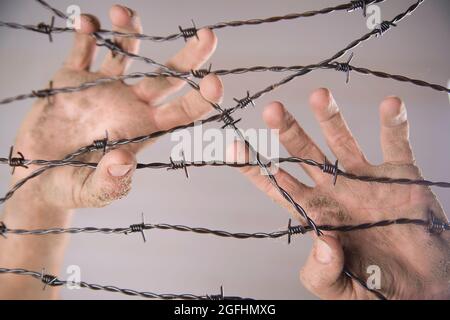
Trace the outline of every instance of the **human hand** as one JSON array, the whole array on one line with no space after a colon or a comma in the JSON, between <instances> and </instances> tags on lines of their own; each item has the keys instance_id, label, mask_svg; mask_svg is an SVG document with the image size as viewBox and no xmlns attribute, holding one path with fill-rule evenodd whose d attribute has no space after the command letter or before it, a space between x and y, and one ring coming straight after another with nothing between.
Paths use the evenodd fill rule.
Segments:
<instances>
[{"instance_id":1,"label":"human hand","mask_svg":"<svg viewBox=\"0 0 450 320\"><path fill-rule=\"evenodd\" d=\"M316 238L312 251L300 274L301 282L312 292L323 299L369 299L375 296L343 273L344 266L356 275L367 275L367 267L374 264L381 269L381 291L388 299L420 299L450 297L450 238L448 234L431 234L423 227L410 225L394 226L349 232L325 232L323 236ZM315 183L314 187L305 185L281 169L275 175L280 185L302 206L317 225L350 225L387 219L406 218L429 219L430 212L440 220L447 221L444 211L430 188L424 186L368 183L340 178L334 187L332 176L323 173L319 168L301 165ZM346 171L359 175L382 176L386 177L420 179L421 175L415 163L409 140L409 129L405 106L398 97L389 97L382 102L380 108L381 130L381 145L385 163L375 166L368 162L350 131L331 94L327 89L318 89L311 95L310 104L330 148ZM280 141L292 156L322 161L326 157L280 102L274 102L266 107L263 117L268 127L279 130ZM300 217L260 171L259 167L252 166L239 169L242 173L271 198L290 211L296 218ZM235 160L246 161L249 156L241 143L234 150Z\"/></svg>"},{"instance_id":2,"label":"human hand","mask_svg":"<svg viewBox=\"0 0 450 320\"><path fill-rule=\"evenodd\" d=\"M39 99L24 120L17 135L14 150L22 152L28 159L60 159L69 153L104 137L107 129L110 139L129 138L171 128L183 124L192 122L211 110L209 105L195 89L183 96L161 104L161 101L182 88L184 83L180 78L146 78L133 85L128 85L120 81L113 82L94 87L80 92L52 96L50 105L46 99ZM102 157L101 152L88 154L78 159L90 162L100 161L96 170L66 167L50 169L34 181L29 182L24 187L33 199L39 199L52 207L67 209L82 207L100 207L124 196L130 189L131 178L136 165L135 154L145 146L142 144L132 144L109 152ZM77 86L82 83L104 77L122 75L131 63L129 59L119 54L113 56L109 51L99 71L89 71L94 58L96 48L95 39L88 34L100 29L100 25L97 19L90 15L82 15L80 30L76 33L74 45L63 66L56 74L53 80L53 87ZM200 67L211 55L216 47L217 39L211 30L204 29L198 31L198 39L192 38L166 65L178 71L188 71ZM110 9L110 17L115 31L138 33L142 32L140 20L136 13L126 7L115 5ZM223 94L222 82L215 75L209 75L200 82L200 90L203 96L210 101L219 102ZM139 40L130 38L116 37L115 41L121 48L132 53L138 53ZM32 169L17 168L13 177L13 183L29 174Z\"/></svg>"}]
</instances>

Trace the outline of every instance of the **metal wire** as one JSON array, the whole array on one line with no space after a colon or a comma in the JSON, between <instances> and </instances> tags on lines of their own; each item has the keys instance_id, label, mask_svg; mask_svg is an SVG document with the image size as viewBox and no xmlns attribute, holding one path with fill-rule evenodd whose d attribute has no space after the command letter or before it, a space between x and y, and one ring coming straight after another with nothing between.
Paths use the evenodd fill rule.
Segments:
<instances>
[{"instance_id":1,"label":"metal wire","mask_svg":"<svg viewBox=\"0 0 450 320\"><path fill-rule=\"evenodd\" d=\"M149 230L168 230L201 234L211 235L224 238L231 238L243 240L246 239L276 239L291 236L297 234L303 234L314 231L309 225L300 225L292 226L290 221L287 229L270 232L232 232L201 227L192 227L184 225L180 225L161 223L157 224L147 223L135 224L128 227L113 228L103 227L82 227L60 228L38 229L29 230L23 229L10 229L3 223L0 229L0 235L7 236L8 234L21 235L41 235L64 234L78 234L82 233L97 234L127 234ZM389 219L373 222L362 223L354 225L318 225L317 228L323 231L334 232L348 232L364 230L395 225L415 225L425 227L430 231L441 228L444 231L450 231L450 224L436 220L429 220L405 218L398 219ZM136 226L140 226L140 228L133 228Z\"/></svg>"},{"instance_id":2,"label":"metal wire","mask_svg":"<svg viewBox=\"0 0 450 320\"><path fill-rule=\"evenodd\" d=\"M202 78L209 74L214 74L219 76L236 75L258 72L288 72L304 70L306 66L295 65L293 66L264 66L242 67L230 69L206 70L208 69L193 70L190 72L181 73L176 76L168 72L136 72L124 75L107 77L103 77L96 80L83 83L78 86L74 86L46 89L33 90L31 93L18 95L0 100L0 104L8 104L17 101L33 98L39 98L52 96L58 94L79 92L100 85L116 81L123 81L133 79L161 77L175 77L180 79L187 78L192 75L197 78ZM308 69L313 70L325 69L348 72L353 71L365 75L370 75L381 78L394 80L432 89L436 91L450 93L450 89L438 84L431 83L426 81L401 75L387 73L383 71L378 71L343 63L334 62L326 65L320 64L310 65ZM250 96L243 98L250 99Z\"/></svg>"},{"instance_id":3,"label":"metal wire","mask_svg":"<svg viewBox=\"0 0 450 320\"><path fill-rule=\"evenodd\" d=\"M23 276L29 276L42 282L46 286L56 287L68 285L77 285L82 288L85 288L97 291L101 290L109 292L118 293L130 296L137 296L148 299L171 300L248 300L252 299L233 296L223 296L223 288L221 288L221 293L217 295L205 295L183 294L162 294L150 292L133 290L134 289L125 289L109 285L105 285L93 284L82 281L78 283L59 279L55 276L28 270L27 269L17 268L12 269L8 268L0 268L0 274L11 274Z\"/></svg>"},{"instance_id":4,"label":"metal wire","mask_svg":"<svg viewBox=\"0 0 450 320\"><path fill-rule=\"evenodd\" d=\"M289 163L296 163L305 164L309 166L320 168L323 172L337 177L340 176L353 180L372 183L411 185L417 185L430 187L433 186L443 188L450 188L450 182L437 182L424 179L397 178L372 176L362 175L358 175L346 172L339 169L336 164L332 165L326 162L322 163L314 160L297 157L282 157L268 160L266 164L269 167L274 164ZM191 161L181 160L176 162L172 160L169 162L159 162L137 163L136 169L184 169L190 167L228 167L239 168L251 166L259 166L254 162L236 162L214 161ZM23 158L13 158L0 158L0 164L8 165L14 168L18 166L26 167L32 165L36 165L44 167L48 166L53 168L66 166L77 167L83 167L95 169L99 163L93 162L86 162L75 160L30 160Z\"/></svg>"},{"instance_id":5,"label":"metal wire","mask_svg":"<svg viewBox=\"0 0 450 320\"><path fill-rule=\"evenodd\" d=\"M358 9L362 9L365 15L365 9L368 5L384 2L386 0L362 0L360 1L351 1L347 3L321 9L308 11L300 13L292 13L280 16L276 16L265 18L256 19L240 20L225 22L220 22L202 27L198 28L194 26L194 30L207 29L216 30L231 27L253 26L258 25L299 19L329 14L338 11L345 11L352 12ZM121 32L102 29L95 33L102 35L119 37L132 38L157 42L163 42L176 40L182 38L186 38L186 34L183 28L179 27L180 32L171 34L166 36L157 36L134 33ZM18 29L34 31L38 32L42 29L37 26L29 25L23 25L16 23L0 22L0 26ZM61 11L51 6L46 2L42 0L35 0L58 17L68 20L70 18ZM74 32L73 28L67 28L52 27L49 32L53 33ZM188 36L194 36L194 34L188 34Z\"/></svg>"}]
</instances>

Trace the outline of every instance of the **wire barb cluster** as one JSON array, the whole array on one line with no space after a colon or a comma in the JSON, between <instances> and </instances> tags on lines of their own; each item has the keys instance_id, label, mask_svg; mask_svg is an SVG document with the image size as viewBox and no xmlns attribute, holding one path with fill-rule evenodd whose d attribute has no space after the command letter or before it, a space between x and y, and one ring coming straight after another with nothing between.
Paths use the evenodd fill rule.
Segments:
<instances>
[{"instance_id":1,"label":"wire barb cluster","mask_svg":"<svg viewBox=\"0 0 450 320\"><path fill-rule=\"evenodd\" d=\"M322 172L332 175L333 175L333 185L336 185L337 179L338 176L340 171L338 165L338 160L336 160L334 165L329 164L325 158L323 165L322 163Z\"/></svg>"},{"instance_id":2,"label":"wire barb cluster","mask_svg":"<svg viewBox=\"0 0 450 320\"><path fill-rule=\"evenodd\" d=\"M13 157L13 153L14 147L12 146L11 145L9 155L7 160L7 164L12 168L11 173L12 175L14 172L16 167L19 167L28 168L27 164L26 166L25 163L26 161L24 156L21 152L17 152L19 156L20 157Z\"/></svg>"},{"instance_id":3,"label":"wire barb cluster","mask_svg":"<svg viewBox=\"0 0 450 320\"><path fill-rule=\"evenodd\" d=\"M176 161L172 159L172 157L168 158L170 159L170 167L167 168L167 170L174 170L183 169L185 173L187 179L189 178L189 174L187 168L188 167L184 154L184 152L182 152L182 159Z\"/></svg>"},{"instance_id":4,"label":"wire barb cluster","mask_svg":"<svg viewBox=\"0 0 450 320\"><path fill-rule=\"evenodd\" d=\"M347 10L350 12L360 9L364 10L363 11L363 16L366 17L367 15L367 5L369 1L365 0L353 0L355 1L351 1L351 7Z\"/></svg>"},{"instance_id":5,"label":"wire barb cluster","mask_svg":"<svg viewBox=\"0 0 450 320\"><path fill-rule=\"evenodd\" d=\"M349 81L350 72L352 69L351 65L350 67L350 63L352 60L354 55L352 52L347 61L348 62L342 63L336 63L335 66L336 71L346 72L346 83L350 82Z\"/></svg>"},{"instance_id":6,"label":"wire barb cluster","mask_svg":"<svg viewBox=\"0 0 450 320\"><path fill-rule=\"evenodd\" d=\"M247 91L246 97L245 97L241 99L233 98L233 100L237 103L237 107L243 109L245 109L247 106L252 105L254 108L256 105L251 96L249 91Z\"/></svg>"},{"instance_id":7,"label":"wire barb cluster","mask_svg":"<svg viewBox=\"0 0 450 320\"><path fill-rule=\"evenodd\" d=\"M53 42L52 34L54 27L55 22L55 18L56 17L52 16L50 24L45 24L47 23L42 22L37 25L37 32L40 32L48 35L50 43L51 42Z\"/></svg>"},{"instance_id":8,"label":"wire barb cluster","mask_svg":"<svg viewBox=\"0 0 450 320\"><path fill-rule=\"evenodd\" d=\"M198 40L199 40L199 38L197 32L198 30L195 24L194 20L191 20L193 27L187 28L185 28L185 29L180 26L178 27L180 31L180 32L186 43L188 39L194 37Z\"/></svg>"},{"instance_id":9,"label":"wire barb cluster","mask_svg":"<svg viewBox=\"0 0 450 320\"><path fill-rule=\"evenodd\" d=\"M396 27L397 25L394 23L390 21L382 21L379 26L378 25L376 29L377 33L377 37L379 37L383 35L392 27Z\"/></svg>"}]
</instances>

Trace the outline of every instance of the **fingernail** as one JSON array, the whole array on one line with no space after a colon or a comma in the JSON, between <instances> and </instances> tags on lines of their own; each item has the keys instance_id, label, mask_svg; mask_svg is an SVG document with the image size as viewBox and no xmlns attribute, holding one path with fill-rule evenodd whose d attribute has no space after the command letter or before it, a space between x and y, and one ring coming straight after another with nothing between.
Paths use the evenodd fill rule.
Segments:
<instances>
[{"instance_id":1,"label":"fingernail","mask_svg":"<svg viewBox=\"0 0 450 320\"><path fill-rule=\"evenodd\" d=\"M108 169L109 174L114 177L120 177L124 176L130 172L133 166L134 165L110 165Z\"/></svg>"},{"instance_id":2,"label":"fingernail","mask_svg":"<svg viewBox=\"0 0 450 320\"><path fill-rule=\"evenodd\" d=\"M324 241L320 239L317 239L315 246L315 256L318 261L323 264L328 264L331 262L332 258L332 250L330 246Z\"/></svg>"},{"instance_id":3,"label":"fingernail","mask_svg":"<svg viewBox=\"0 0 450 320\"><path fill-rule=\"evenodd\" d=\"M394 98L398 100L399 108L398 114L393 117L390 122L392 126L396 126L401 124L407 121L407 111L403 101L398 98L394 97Z\"/></svg>"},{"instance_id":4,"label":"fingernail","mask_svg":"<svg viewBox=\"0 0 450 320\"><path fill-rule=\"evenodd\" d=\"M123 8L127 10L128 15L132 18L134 15L134 11L131 9L125 6L122 6Z\"/></svg>"},{"instance_id":5,"label":"fingernail","mask_svg":"<svg viewBox=\"0 0 450 320\"><path fill-rule=\"evenodd\" d=\"M329 94L329 98L328 113L330 114L334 114L338 112L339 110L339 109L335 100L334 97L330 91Z\"/></svg>"}]
</instances>

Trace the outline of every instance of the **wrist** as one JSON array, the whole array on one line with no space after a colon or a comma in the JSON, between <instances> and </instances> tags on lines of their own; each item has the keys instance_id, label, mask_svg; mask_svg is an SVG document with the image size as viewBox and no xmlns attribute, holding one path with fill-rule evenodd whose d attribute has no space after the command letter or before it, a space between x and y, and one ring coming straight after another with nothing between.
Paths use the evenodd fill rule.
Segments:
<instances>
[{"instance_id":1,"label":"wrist","mask_svg":"<svg viewBox=\"0 0 450 320\"><path fill-rule=\"evenodd\" d=\"M38 228L65 227L70 224L72 214L70 210L52 202L50 191L53 189L48 187L48 177L44 176L48 173L43 173L43 175L32 179L28 181L14 193L12 197L6 201L4 208L4 214L3 219L6 225L12 228L18 227L23 228ZM33 171L28 170L20 170L24 172L14 174L11 181L11 187Z\"/></svg>"}]
</instances>

